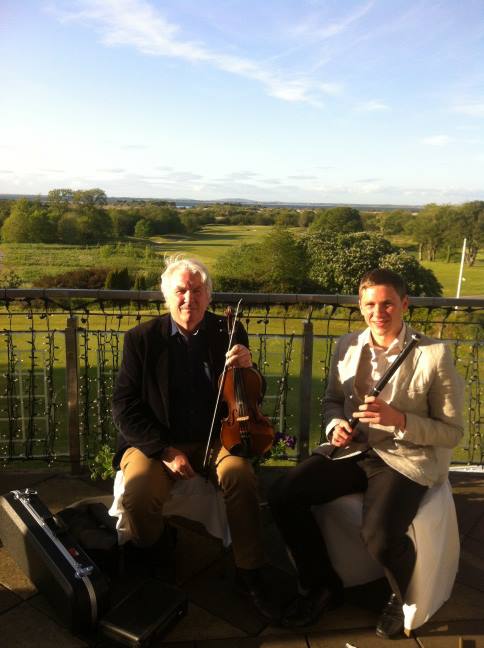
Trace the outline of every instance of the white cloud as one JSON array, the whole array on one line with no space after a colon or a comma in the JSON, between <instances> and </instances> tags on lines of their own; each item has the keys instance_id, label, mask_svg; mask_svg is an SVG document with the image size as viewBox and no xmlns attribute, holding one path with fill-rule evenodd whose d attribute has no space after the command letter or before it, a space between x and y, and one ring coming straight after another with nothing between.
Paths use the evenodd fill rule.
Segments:
<instances>
[{"instance_id":1,"label":"white cloud","mask_svg":"<svg viewBox=\"0 0 484 648\"><path fill-rule=\"evenodd\" d=\"M79 0L81 11L56 11L58 18L64 22L77 21L95 24L101 31L102 42L109 46L130 46L147 55L181 59L194 63L205 63L225 72L256 81L262 84L269 95L288 102L305 102L315 105L322 105L316 96L320 93L332 95L340 92L340 86L336 83L323 83L316 81L305 75L287 75L272 67L267 63L212 50L203 43L184 39L178 26L168 21L157 8L145 0Z\"/></svg>"},{"instance_id":2,"label":"white cloud","mask_svg":"<svg viewBox=\"0 0 484 648\"><path fill-rule=\"evenodd\" d=\"M454 111L463 114L470 116L479 117L484 117L484 102L471 102L455 105L453 108Z\"/></svg>"},{"instance_id":3,"label":"white cloud","mask_svg":"<svg viewBox=\"0 0 484 648\"><path fill-rule=\"evenodd\" d=\"M371 0L365 4L358 7L351 13L339 20L328 22L320 26L317 23L317 18L313 15L306 21L297 25L294 29L294 34L308 36L314 39L321 40L328 39L338 35L344 32L354 23L368 13L375 4L374 0Z\"/></svg>"},{"instance_id":4,"label":"white cloud","mask_svg":"<svg viewBox=\"0 0 484 648\"><path fill-rule=\"evenodd\" d=\"M376 112L385 111L389 110L389 106L381 101L375 100L370 100L357 106L357 110L368 112Z\"/></svg>"},{"instance_id":5,"label":"white cloud","mask_svg":"<svg viewBox=\"0 0 484 648\"><path fill-rule=\"evenodd\" d=\"M450 137L442 134L440 135L430 136L422 139L422 143L433 146L445 146L454 140Z\"/></svg>"}]
</instances>

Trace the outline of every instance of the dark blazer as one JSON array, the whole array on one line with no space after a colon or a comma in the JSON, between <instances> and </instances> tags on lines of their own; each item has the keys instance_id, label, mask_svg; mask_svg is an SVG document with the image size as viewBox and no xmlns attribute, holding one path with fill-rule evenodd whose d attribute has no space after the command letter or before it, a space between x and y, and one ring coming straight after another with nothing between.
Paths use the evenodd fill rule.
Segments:
<instances>
[{"instance_id":1,"label":"dark blazer","mask_svg":"<svg viewBox=\"0 0 484 648\"><path fill-rule=\"evenodd\" d=\"M127 447L136 447L149 457L160 454L166 446L175 445L177 440L172 437L169 422L169 358L168 341L171 334L171 317L167 314L136 326L125 334L122 363L118 373L113 395L112 408L114 422L118 430L117 449L113 462L114 467L118 470L120 460ZM202 325L207 332L209 361L214 388L223 369L229 342L226 318L207 311ZM248 336L243 326L238 322L233 343L238 343L248 347Z\"/></svg>"}]
</instances>

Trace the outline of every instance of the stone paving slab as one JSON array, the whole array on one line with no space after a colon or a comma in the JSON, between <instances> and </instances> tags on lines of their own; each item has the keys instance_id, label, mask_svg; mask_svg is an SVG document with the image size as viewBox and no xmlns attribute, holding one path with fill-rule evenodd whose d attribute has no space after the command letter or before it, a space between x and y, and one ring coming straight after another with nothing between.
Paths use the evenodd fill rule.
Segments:
<instances>
[{"instance_id":1,"label":"stone paving slab","mask_svg":"<svg viewBox=\"0 0 484 648\"><path fill-rule=\"evenodd\" d=\"M3 494L11 490L20 490L33 487L37 484L45 481L57 475L57 471L43 471L21 470L12 470L4 468L0 473L0 494Z\"/></svg>"},{"instance_id":2,"label":"stone paving slab","mask_svg":"<svg viewBox=\"0 0 484 648\"><path fill-rule=\"evenodd\" d=\"M467 537L462 544L461 550L460 561L457 580L461 583L471 586L483 592L484 592L484 528L483 534L479 539L472 537Z\"/></svg>"},{"instance_id":3,"label":"stone paving slab","mask_svg":"<svg viewBox=\"0 0 484 648\"><path fill-rule=\"evenodd\" d=\"M387 640L376 637L374 628L368 629L350 629L340 632L332 632L317 634L308 633L307 638L308 641L307 646L310 648L421 648L415 638L407 638L405 637Z\"/></svg>"},{"instance_id":4,"label":"stone paving slab","mask_svg":"<svg viewBox=\"0 0 484 648\"><path fill-rule=\"evenodd\" d=\"M447 622L453 620L472 620L484 618L484 593L471 587L462 584L457 582L454 587L451 597L433 616L429 622ZM417 633L425 629L427 624L418 629Z\"/></svg>"},{"instance_id":5,"label":"stone paving slab","mask_svg":"<svg viewBox=\"0 0 484 648\"><path fill-rule=\"evenodd\" d=\"M0 635L4 648L85 648L87 644L75 636L24 601L23 603L0 615Z\"/></svg>"},{"instance_id":6,"label":"stone paving slab","mask_svg":"<svg viewBox=\"0 0 484 648\"><path fill-rule=\"evenodd\" d=\"M223 556L224 550L221 541L208 535L200 525L186 523L189 522L178 519L172 519L172 523L177 529L177 541L175 553L176 569L176 584L182 588L199 573L207 568Z\"/></svg>"},{"instance_id":7,"label":"stone paving slab","mask_svg":"<svg viewBox=\"0 0 484 648\"><path fill-rule=\"evenodd\" d=\"M20 598L25 600L30 598L37 593L35 586L17 565L8 552L2 547L0 550L0 583L9 590L13 592Z\"/></svg>"},{"instance_id":8,"label":"stone paving slab","mask_svg":"<svg viewBox=\"0 0 484 648\"><path fill-rule=\"evenodd\" d=\"M255 638L251 637L247 637L243 639L237 639L231 640L229 644L224 640L217 640L197 642L196 648L308 648L308 644L304 635L295 636L276 637L272 636Z\"/></svg>"},{"instance_id":9,"label":"stone paving slab","mask_svg":"<svg viewBox=\"0 0 484 648\"><path fill-rule=\"evenodd\" d=\"M22 600L21 598L9 589L4 587L0 585L0 614L13 607L19 604Z\"/></svg>"},{"instance_id":10,"label":"stone paving slab","mask_svg":"<svg viewBox=\"0 0 484 648\"><path fill-rule=\"evenodd\" d=\"M37 484L36 489L40 497L49 509L54 513L69 506L73 503L85 499L95 497L106 494L93 482L90 482L67 475L59 475Z\"/></svg>"},{"instance_id":11,"label":"stone paving slab","mask_svg":"<svg viewBox=\"0 0 484 648\"><path fill-rule=\"evenodd\" d=\"M327 612L314 624L306 629L308 633L319 631L323 633L355 628L374 628L382 608L389 595L389 589L385 580L381 579L370 583L345 590L345 602L341 607ZM265 635L276 634L286 634L292 632L284 628L270 626L261 634Z\"/></svg>"},{"instance_id":12,"label":"stone paving slab","mask_svg":"<svg viewBox=\"0 0 484 648\"><path fill-rule=\"evenodd\" d=\"M426 633L418 635L419 644L421 648L484 648L484 619L452 621L441 623L429 622Z\"/></svg>"},{"instance_id":13,"label":"stone paving slab","mask_svg":"<svg viewBox=\"0 0 484 648\"><path fill-rule=\"evenodd\" d=\"M451 471L449 475L456 507L459 526L459 532L462 537L466 537L475 527L478 522L483 520L484 490L484 475L479 473L475 474L467 472L459 472Z\"/></svg>"},{"instance_id":14,"label":"stone paving slab","mask_svg":"<svg viewBox=\"0 0 484 648\"><path fill-rule=\"evenodd\" d=\"M233 564L228 555L223 555L216 563L193 579L186 583L184 588L187 592L191 601L223 619L241 630L246 634L255 635L259 634L267 625L266 619L257 612L247 598L234 587L234 571Z\"/></svg>"},{"instance_id":15,"label":"stone paving slab","mask_svg":"<svg viewBox=\"0 0 484 648\"><path fill-rule=\"evenodd\" d=\"M201 642L209 640L219 639L231 643L226 645L232 646L232 642L237 640L246 636L243 631L217 616L212 614L206 610L190 602L187 614L162 640L155 641L153 645L155 647L163 645L163 642L170 644L177 642L195 640L196 638L197 646Z\"/></svg>"}]
</instances>

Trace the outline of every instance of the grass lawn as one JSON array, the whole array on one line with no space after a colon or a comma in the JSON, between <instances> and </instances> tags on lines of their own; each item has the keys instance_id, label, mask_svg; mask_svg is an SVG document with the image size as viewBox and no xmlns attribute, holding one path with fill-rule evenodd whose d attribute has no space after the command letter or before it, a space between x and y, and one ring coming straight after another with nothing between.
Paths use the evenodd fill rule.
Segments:
<instances>
[{"instance_id":1,"label":"grass lawn","mask_svg":"<svg viewBox=\"0 0 484 648\"><path fill-rule=\"evenodd\" d=\"M443 287L443 297L456 297L457 287L460 267L460 263L455 262L451 263L446 263L442 261L422 261L424 266L432 270ZM484 297L484 254L481 253L475 265L470 267L466 266L464 268L460 294L461 297Z\"/></svg>"},{"instance_id":2,"label":"grass lawn","mask_svg":"<svg viewBox=\"0 0 484 648\"><path fill-rule=\"evenodd\" d=\"M271 230L270 226L253 225L249 226L207 225L202 231L192 236L183 236L177 235L152 238L163 251L163 254L187 254L196 256L206 264L209 270L213 270L217 258L231 247L244 243L251 244L257 242Z\"/></svg>"}]
</instances>

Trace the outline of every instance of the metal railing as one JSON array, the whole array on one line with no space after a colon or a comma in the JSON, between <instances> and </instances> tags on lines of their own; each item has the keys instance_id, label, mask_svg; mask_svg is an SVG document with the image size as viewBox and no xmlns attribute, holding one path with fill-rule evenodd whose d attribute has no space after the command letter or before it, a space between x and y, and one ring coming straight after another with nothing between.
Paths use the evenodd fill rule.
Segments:
<instances>
[{"instance_id":1,"label":"metal railing","mask_svg":"<svg viewBox=\"0 0 484 648\"><path fill-rule=\"evenodd\" d=\"M136 324L165 312L160 292L52 289L8 290L0 290L0 456L4 462L22 460L68 461L75 472L90 461L103 445L113 446L115 435L110 406L112 391L121 356L123 333ZM340 335L363 327L355 295L238 294L214 293L211 307L218 312L242 298L242 321L248 331L253 357L265 376L268 388L264 404L265 413L271 417L278 433L297 436L296 451L289 451L289 458L303 459L322 436L322 402L333 344ZM484 378L481 360L484 323L484 299L419 298L410 298L408 322L423 332L447 341L453 350L456 364L466 383L466 429L464 441L454 454L454 461L482 465L484 451L481 401Z\"/></svg>"}]
</instances>

